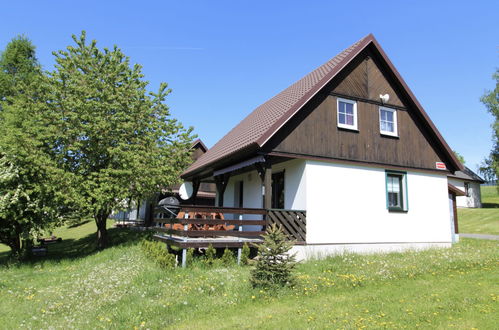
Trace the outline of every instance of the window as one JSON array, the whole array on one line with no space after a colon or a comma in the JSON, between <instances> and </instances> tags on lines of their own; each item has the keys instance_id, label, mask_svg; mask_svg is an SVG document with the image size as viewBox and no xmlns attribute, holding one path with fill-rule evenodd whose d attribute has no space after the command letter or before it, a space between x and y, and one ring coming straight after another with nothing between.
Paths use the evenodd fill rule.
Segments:
<instances>
[{"instance_id":1,"label":"window","mask_svg":"<svg viewBox=\"0 0 499 330\"><path fill-rule=\"evenodd\" d=\"M397 129L397 121L396 110L382 107L381 106L379 110L380 126L380 133L385 135L398 136Z\"/></svg>"},{"instance_id":2,"label":"window","mask_svg":"<svg viewBox=\"0 0 499 330\"><path fill-rule=\"evenodd\" d=\"M350 129L357 130L357 105L355 101L344 99L338 98L337 103L337 117L338 127Z\"/></svg>"},{"instance_id":3,"label":"window","mask_svg":"<svg viewBox=\"0 0 499 330\"><path fill-rule=\"evenodd\" d=\"M393 211L408 211L407 192L407 182L406 173L402 172L392 172L386 171L386 192L387 206L388 210Z\"/></svg>"},{"instance_id":4,"label":"window","mask_svg":"<svg viewBox=\"0 0 499 330\"><path fill-rule=\"evenodd\" d=\"M465 182L464 184L465 192L466 197L470 197L470 184L469 182Z\"/></svg>"}]
</instances>

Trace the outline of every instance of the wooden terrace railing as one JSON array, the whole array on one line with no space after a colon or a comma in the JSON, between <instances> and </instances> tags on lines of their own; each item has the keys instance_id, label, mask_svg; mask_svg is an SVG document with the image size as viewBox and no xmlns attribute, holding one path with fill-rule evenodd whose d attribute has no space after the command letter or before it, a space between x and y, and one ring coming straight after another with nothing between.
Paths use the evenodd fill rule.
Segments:
<instances>
[{"instance_id":1,"label":"wooden terrace railing","mask_svg":"<svg viewBox=\"0 0 499 330\"><path fill-rule=\"evenodd\" d=\"M188 238L211 237L211 238L223 236L228 237L260 238L265 232L267 226L275 223L281 225L285 234L292 240L302 243L306 241L306 211L294 210L270 209L270 210L250 208L217 207L199 206L181 206L177 218L169 218L160 215L168 215L167 211L160 207L156 209L154 223L161 225L154 229L159 232L166 233L171 239L173 235ZM261 226L262 230L252 231L242 231L244 225L249 226ZM259 220L253 220L243 219L243 215L261 215L263 219ZM204 243L200 242L197 244L175 244L179 246L202 247L204 246L193 246L202 244ZM234 218L226 219L219 215L234 215ZM236 247L237 243L227 247Z\"/></svg>"},{"instance_id":2,"label":"wooden terrace railing","mask_svg":"<svg viewBox=\"0 0 499 330\"><path fill-rule=\"evenodd\" d=\"M281 225L288 238L296 242L295 244L304 244L306 239L306 212L294 210L240 208L222 207L188 206L181 206L176 218L170 218L171 213L162 206L156 209L154 221L158 226L154 229L160 233L154 236L155 239L178 247L182 249L182 267L186 267L187 248L205 248L211 245L215 248L238 248L238 264L241 257L241 249L244 244L259 244L263 242L262 236L267 226L274 223ZM243 214L250 215L262 215L262 220L243 220ZM261 226L259 230L246 231L242 229L244 225L253 226ZM225 215L236 215L238 218L225 219Z\"/></svg>"}]
</instances>

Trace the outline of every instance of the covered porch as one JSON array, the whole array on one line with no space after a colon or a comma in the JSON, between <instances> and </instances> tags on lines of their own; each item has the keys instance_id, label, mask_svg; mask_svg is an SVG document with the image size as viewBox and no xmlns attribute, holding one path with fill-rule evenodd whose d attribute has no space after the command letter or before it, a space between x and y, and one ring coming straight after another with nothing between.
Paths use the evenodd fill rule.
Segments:
<instances>
[{"instance_id":1,"label":"covered porch","mask_svg":"<svg viewBox=\"0 0 499 330\"><path fill-rule=\"evenodd\" d=\"M162 206L157 206L155 220L157 233L154 238L181 249L184 256L187 248L206 248L210 245L216 248L238 248L238 258L243 245L255 246L263 242L262 237L267 227L273 224L280 225L287 237L298 245L306 243L306 213L304 200L299 204L294 201L304 197L296 193L304 171L304 166L289 158L266 155L259 155L240 161L227 164L223 168L209 169L183 179L193 183L190 201L194 199L201 184L207 182L216 184L216 206L182 205L174 217Z\"/></svg>"}]
</instances>

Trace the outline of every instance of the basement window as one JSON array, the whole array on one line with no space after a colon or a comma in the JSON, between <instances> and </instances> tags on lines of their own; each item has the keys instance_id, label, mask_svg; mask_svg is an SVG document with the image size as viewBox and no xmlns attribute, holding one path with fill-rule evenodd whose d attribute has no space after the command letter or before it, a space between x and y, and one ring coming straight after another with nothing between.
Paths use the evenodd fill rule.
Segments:
<instances>
[{"instance_id":1,"label":"basement window","mask_svg":"<svg viewBox=\"0 0 499 330\"><path fill-rule=\"evenodd\" d=\"M408 211L407 186L407 174L404 172L386 171L386 203L388 211Z\"/></svg>"},{"instance_id":2,"label":"basement window","mask_svg":"<svg viewBox=\"0 0 499 330\"><path fill-rule=\"evenodd\" d=\"M397 115L396 110L388 108L383 107L379 107L379 111L380 133L384 135L397 136L398 136L397 127Z\"/></svg>"},{"instance_id":3,"label":"basement window","mask_svg":"<svg viewBox=\"0 0 499 330\"><path fill-rule=\"evenodd\" d=\"M357 103L354 101L346 99L338 98L337 101L337 127L344 128L354 130L358 130L357 123Z\"/></svg>"}]
</instances>

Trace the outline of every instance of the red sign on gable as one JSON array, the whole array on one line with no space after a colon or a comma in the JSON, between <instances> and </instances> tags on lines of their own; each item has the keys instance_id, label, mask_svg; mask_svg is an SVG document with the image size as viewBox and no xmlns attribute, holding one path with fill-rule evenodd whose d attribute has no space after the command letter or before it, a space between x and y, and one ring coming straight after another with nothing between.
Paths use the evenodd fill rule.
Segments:
<instances>
[{"instance_id":1,"label":"red sign on gable","mask_svg":"<svg viewBox=\"0 0 499 330\"><path fill-rule=\"evenodd\" d=\"M436 169L438 169L445 170L446 168L446 167L445 163L441 162L436 162Z\"/></svg>"}]
</instances>

